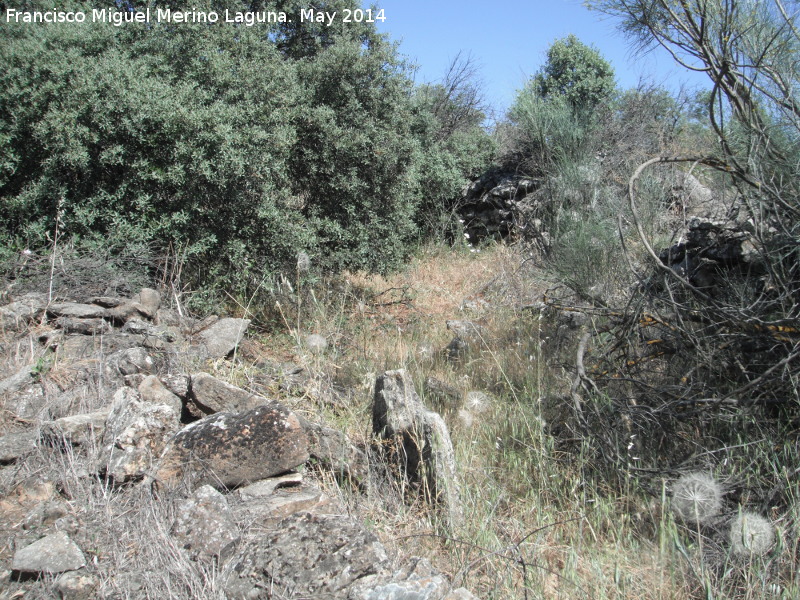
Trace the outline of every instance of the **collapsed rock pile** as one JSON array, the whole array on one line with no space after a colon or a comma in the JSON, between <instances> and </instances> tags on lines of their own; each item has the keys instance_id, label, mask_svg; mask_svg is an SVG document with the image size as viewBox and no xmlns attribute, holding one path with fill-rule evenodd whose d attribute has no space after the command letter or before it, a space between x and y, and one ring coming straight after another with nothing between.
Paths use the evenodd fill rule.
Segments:
<instances>
[{"instance_id":1,"label":"collapsed rock pile","mask_svg":"<svg viewBox=\"0 0 800 600\"><path fill-rule=\"evenodd\" d=\"M9 518L0 518L0 536L8 537L0 556L0 577L19 586L45 575L53 577L51 592L66 598L117 597L105 589L124 589L125 597L148 597L143 583L125 579L131 574L109 572L111 550L96 546L104 536L90 530L102 520L79 519L78 503L114 488L117 494L144 493L173 517L164 526L184 560L209 564L221 574L220 586L228 598L268 598L274 593L320 598L380 599L411 597L435 600L473 597L464 589L453 591L447 579L424 561L395 565L378 539L335 498L330 498L302 471L309 460L362 488L369 483L368 449L357 448L342 432L308 421L274 399L229 384L200 369L206 360L220 361L234 354L250 324L247 319L187 319L161 306L159 293L145 288L135 298L92 298L85 302L48 303L44 295L28 294L0 307L2 334L20 349L27 344L29 364L0 380L0 404L9 418L1 421L0 452L0 478L17 483L0 502ZM16 482L11 470L38 454L43 460L70 461L72 477L32 484ZM436 457L434 464L440 477L454 477L453 466ZM449 444L446 427L437 429L436 445ZM425 411L425 432L438 415ZM442 479L430 484L447 490Z\"/></svg>"}]
</instances>

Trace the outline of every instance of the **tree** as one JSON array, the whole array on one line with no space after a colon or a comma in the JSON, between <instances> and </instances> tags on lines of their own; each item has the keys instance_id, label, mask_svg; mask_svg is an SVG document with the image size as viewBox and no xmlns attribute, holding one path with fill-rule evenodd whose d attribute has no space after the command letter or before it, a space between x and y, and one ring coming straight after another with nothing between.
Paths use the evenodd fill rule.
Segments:
<instances>
[{"instance_id":1,"label":"tree","mask_svg":"<svg viewBox=\"0 0 800 600\"><path fill-rule=\"evenodd\" d=\"M565 38L557 40L547 50L547 60L544 66L534 77L534 86L536 91L542 98L561 97L576 111L590 110L609 98L615 90L614 72L610 65L597 50L584 44L575 36L571 34Z\"/></svg>"}]
</instances>

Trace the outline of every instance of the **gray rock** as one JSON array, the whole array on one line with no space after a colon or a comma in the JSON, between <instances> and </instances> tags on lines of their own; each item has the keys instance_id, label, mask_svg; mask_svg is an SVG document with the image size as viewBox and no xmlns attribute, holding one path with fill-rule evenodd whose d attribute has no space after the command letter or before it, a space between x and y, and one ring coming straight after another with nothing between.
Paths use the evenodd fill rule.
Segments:
<instances>
[{"instance_id":1,"label":"gray rock","mask_svg":"<svg viewBox=\"0 0 800 600\"><path fill-rule=\"evenodd\" d=\"M189 351L194 355L203 358L214 359L227 357L240 343L251 321L247 319L225 318L218 320L199 333L199 344L192 346Z\"/></svg>"},{"instance_id":2,"label":"gray rock","mask_svg":"<svg viewBox=\"0 0 800 600\"><path fill-rule=\"evenodd\" d=\"M0 382L0 395L10 394L14 394L18 393L25 388L35 383L33 372L34 372L34 365L27 365L9 377L1 381Z\"/></svg>"},{"instance_id":3,"label":"gray rock","mask_svg":"<svg viewBox=\"0 0 800 600\"><path fill-rule=\"evenodd\" d=\"M484 327L474 322L466 320L448 320L446 323L447 328L460 338L466 341L479 341L488 337L488 332Z\"/></svg>"},{"instance_id":4,"label":"gray rock","mask_svg":"<svg viewBox=\"0 0 800 600\"><path fill-rule=\"evenodd\" d=\"M343 515L315 515L308 513L297 513L279 522L274 533L265 538L262 544L242 556L234 570L240 580L236 582L239 589L246 589L257 583L268 586L275 597L313 598L323 600L346 598L353 583L370 576L387 572L388 562L385 550L376 537L355 520ZM248 580L250 585L244 585L242 580Z\"/></svg>"},{"instance_id":5,"label":"gray rock","mask_svg":"<svg viewBox=\"0 0 800 600\"><path fill-rule=\"evenodd\" d=\"M88 600L93 597L94 590L98 587L99 581L93 576L87 573L73 571L64 573L57 578L54 585L54 589L58 593L61 600Z\"/></svg>"},{"instance_id":6,"label":"gray rock","mask_svg":"<svg viewBox=\"0 0 800 600\"><path fill-rule=\"evenodd\" d=\"M202 558L217 558L222 562L231 556L240 537L232 513L224 496L212 487L206 485L196 490L190 498L180 502L176 508L177 517L172 527L171 533L183 548L189 551L192 556Z\"/></svg>"},{"instance_id":7,"label":"gray rock","mask_svg":"<svg viewBox=\"0 0 800 600\"><path fill-rule=\"evenodd\" d=\"M103 318L106 313L106 309L101 306L90 304L84 304L72 302L64 302L51 304L47 308L47 314L53 318L64 317L68 317L82 319L90 319Z\"/></svg>"},{"instance_id":8,"label":"gray rock","mask_svg":"<svg viewBox=\"0 0 800 600\"><path fill-rule=\"evenodd\" d=\"M5 331L19 331L33 321L39 319L44 312L48 297L44 294L30 293L19 297L15 300L4 306L0 307L0 332Z\"/></svg>"},{"instance_id":9,"label":"gray rock","mask_svg":"<svg viewBox=\"0 0 800 600\"><path fill-rule=\"evenodd\" d=\"M166 444L167 440L179 426L180 413L170 406L142 401L138 393L130 388L124 387L119 389L115 395L106 424L103 440L103 446L98 461L99 471L113 479L115 483L121 483L142 477L149 471Z\"/></svg>"},{"instance_id":10,"label":"gray rock","mask_svg":"<svg viewBox=\"0 0 800 600\"><path fill-rule=\"evenodd\" d=\"M53 443L60 442L78 446L98 443L102 440L110 410L108 408L96 412L76 415L61 418L51 422L43 423L42 428L42 437Z\"/></svg>"},{"instance_id":11,"label":"gray rock","mask_svg":"<svg viewBox=\"0 0 800 600\"><path fill-rule=\"evenodd\" d=\"M411 482L419 484L425 497L441 508L446 526L453 527L460 517L461 511L454 451L447 427L440 415L427 409L417 395L410 377L404 369L386 372L376 380L373 404L373 433L389 442L386 446L388 457Z\"/></svg>"},{"instance_id":12,"label":"gray rock","mask_svg":"<svg viewBox=\"0 0 800 600\"><path fill-rule=\"evenodd\" d=\"M366 484L369 474L369 466L366 454L351 443L347 436L341 431L317 424L306 423L306 429L310 442L310 456L317 460L321 468L333 472L340 480L344 479L359 485Z\"/></svg>"},{"instance_id":13,"label":"gray rock","mask_svg":"<svg viewBox=\"0 0 800 600\"><path fill-rule=\"evenodd\" d=\"M154 363L152 358L144 348L140 347L130 348L113 353L108 359L107 364L107 370L110 374L113 381L117 375L125 376L140 373L151 373L154 368Z\"/></svg>"},{"instance_id":14,"label":"gray rock","mask_svg":"<svg viewBox=\"0 0 800 600\"><path fill-rule=\"evenodd\" d=\"M309 457L307 435L298 417L276 401L242 413L218 413L191 424L177 433L170 441L162 456L155 474L156 481L167 486L173 486L183 481L191 487L209 484L218 488L229 488L247 484L288 471L304 463Z\"/></svg>"},{"instance_id":15,"label":"gray rock","mask_svg":"<svg viewBox=\"0 0 800 600\"><path fill-rule=\"evenodd\" d=\"M12 570L18 573L27 574L56 574L79 569L86 565L86 560L80 548L63 532L57 532L39 540L17 551L13 557Z\"/></svg>"},{"instance_id":16,"label":"gray rock","mask_svg":"<svg viewBox=\"0 0 800 600\"><path fill-rule=\"evenodd\" d=\"M301 481L296 483L284 481L273 489L271 493L264 495L255 495L252 488L259 484L254 484L241 493L239 497L246 500L235 508L236 515L239 521L262 527L272 528L281 520L291 515L302 511L317 514L335 512L341 514L341 509L333 510L334 506L317 485Z\"/></svg>"},{"instance_id":17,"label":"gray rock","mask_svg":"<svg viewBox=\"0 0 800 600\"><path fill-rule=\"evenodd\" d=\"M165 387L159 378L153 375L146 375L137 388L142 401L154 404L159 404L166 405L173 409L179 416L182 412L183 404L180 398Z\"/></svg>"},{"instance_id":18,"label":"gray rock","mask_svg":"<svg viewBox=\"0 0 800 600\"><path fill-rule=\"evenodd\" d=\"M35 431L24 431L26 432L12 433L0 437L0 464L13 462L35 450L39 439L39 434Z\"/></svg>"},{"instance_id":19,"label":"gray rock","mask_svg":"<svg viewBox=\"0 0 800 600\"><path fill-rule=\"evenodd\" d=\"M220 412L240 412L252 409L263 404L268 404L269 400L261 396L257 396L230 384L224 382L206 373L201 373L192 374L189 392L189 399L198 408L198 413L204 416Z\"/></svg>"},{"instance_id":20,"label":"gray rock","mask_svg":"<svg viewBox=\"0 0 800 600\"><path fill-rule=\"evenodd\" d=\"M364 585L356 585L350 597L360 600L476 600L473 595L463 588L451 591L451 585L445 576L432 567L426 559L413 557L403 567L395 572L387 582L384 577L375 582L368 582Z\"/></svg>"},{"instance_id":21,"label":"gray rock","mask_svg":"<svg viewBox=\"0 0 800 600\"><path fill-rule=\"evenodd\" d=\"M138 296L138 301L135 305L137 309L147 318L151 320L155 317L161 304L161 297L159 291L149 288L142 288Z\"/></svg>"},{"instance_id":22,"label":"gray rock","mask_svg":"<svg viewBox=\"0 0 800 600\"><path fill-rule=\"evenodd\" d=\"M182 375L170 375L162 376L160 379L162 383L170 392L183 399L188 397L190 385L190 377L187 375L180 374Z\"/></svg>"},{"instance_id":23,"label":"gray rock","mask_svg":"<svg viewBox=\"0 0 800 600\"><path fill-rule=\"evenodd\" d=\"M54 323L55 327L59 328L67 334L96 335L107 334L111 332L113 328L109 322L101 318L79 318L62 316L57 318Z\"/></svg>"}]
</instances>

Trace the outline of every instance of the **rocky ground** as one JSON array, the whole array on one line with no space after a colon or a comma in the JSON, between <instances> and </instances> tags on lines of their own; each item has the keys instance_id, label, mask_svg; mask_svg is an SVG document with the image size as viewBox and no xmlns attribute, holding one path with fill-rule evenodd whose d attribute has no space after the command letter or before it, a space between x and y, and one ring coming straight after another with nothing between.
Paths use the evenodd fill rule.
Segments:
<instances>
[{"instance_id":1,"label":"rocky ground","mask_svg":"<svg viewBox=\"0 0 800 600\"><path fill-rule=\"evenodd\" d=\"M447 428L439 415L424 408L404 371L386 372L376 380L373 419L373 446L357 446L342 432L297 413L273 397L270 390L303 387L304 371L298 365L250 361L251 377L240 387L211 374L241 363L249 320L230 318L191 319L163 306L158 291L145 288L132 298L94 297L48 303L47 294L31 293L9 298L0 309L0 408L0 598L313 598L453 600L475 598L467 589L457 588L430 564L381 543L337 486L374 495L393 477L422 492L428 504L435 506L443 528L459 516L453 456Z\"/></svg>"}]
</instances>

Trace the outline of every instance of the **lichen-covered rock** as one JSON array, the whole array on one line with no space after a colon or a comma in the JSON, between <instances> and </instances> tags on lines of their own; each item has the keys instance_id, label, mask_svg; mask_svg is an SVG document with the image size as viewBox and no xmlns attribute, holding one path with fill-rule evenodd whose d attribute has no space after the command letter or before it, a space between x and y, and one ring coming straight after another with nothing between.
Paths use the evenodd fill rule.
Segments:
<instances>
[{"instance_id":1,"label":"lichen-covered rock","mask_svg":"<svg viewBox=\"0 0 800 600\"><path fill-rule=\"evenodd\" d=\"M12 570L22 574L56 574L79 569L87 564L85 558L80 548L63 532L58 532L47 536L17 551L13 557Z\"/></svg>"},{"instance_id":2,"label":"lichen-covered rock","mask_svg":"<svg viewBox=\"0 0 800 600\"><path fill-rule=\"evenodd\" d=\"M240 558L234 571L238 589L247 588L242 583L249 580L251 586L268 584L275 597L296 597L326 599L347 598L350 586L360 579L387 571L388 561L385 550L376 537L355 520L344 515L314 515L310 513L297 513L278 523L273 533L261 544Z\"/></svg>"},{"instance_id":3,"label":"lichen-covered rock","mask_svg":"<svg viewBox=\"0 0 800 600\"><path fill-rule=\"evenodd\" d=\"M373 404L373 432L387 442L385 446L391 460L410 481L419 485L424 496L440 507L446 524L451 527L457 523L461 513L454 451L447 427L440 415L426 408L417 395L410 377L404 369L386 372L376 380Z\"/></svg>"},{"instance_id":4,"label":"lichen-covered rock","mask_svg":"<svg viewBox=\"0 0 800 600\"><path fill-rule=\"evenodd\" d=\"M47 308L47 314L52 317L56 318L61 317L67 317L79 319L85 319L100 318L105 317L106 309L101 306L90 304L84 304L72 302L52 303Z\"/></svg>"},{"instance_id":5,"label":"lichen-covered rock","mask_svg":"<svg viewBox=\"0 0 800 600\"><path fill-rule=\"evenodd\" d=\"M216 557L223 561L231 555L240 536L225 497L211 486L202 486L188 499L181 501L176 508L177 517L170 531L182 547L196 557L205 558Z\"/></svg>"},{"instance_id":6,"label":"lichen-covered rock","mask_svg":"<svg viewBox=\"0 0 800 600\"><path fill-rule=\"evenodd\" d=\"M154 476L158 483L169 486L184 482L191 487L209 484L217 488L231 488L283 473L304 463L309 457L309 442L305 431L297 416L277 402L269 403L241 413L217 413L185 427L172 438L164 452Z\"/></svg>"},{"instance_id":7,"label":"lichen-covered rock","mask_svg":"<svg viewBox=\"0 0 800 600\"><path fill-rule=\"evenodd\" d=\"M116 392L106 424L103 440L103 446L98 461L98 470L117 483L121 483L142 477L148 472L163 449L167 440L179 426L180 413L170 406L142 401L138 393L130 388L123 387Z\"/></svg>"},{"instance_id":8,"label":"lichen-covered rock","mask_svg":"<svg viewBox=\"0 0 800 600\"><path fill-rule=\"evenodd\" d=\"M348 480L360 485L366 483L369 473L368 459L365 453L354 445L343 432L335 429L317 424L306 423L306 429L311 443L310 448L311 457L317 460L321 468L333 472L338 478Z\"/></svg>"}]
</instances>

